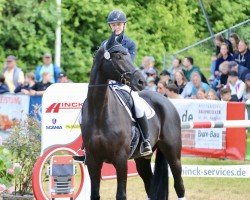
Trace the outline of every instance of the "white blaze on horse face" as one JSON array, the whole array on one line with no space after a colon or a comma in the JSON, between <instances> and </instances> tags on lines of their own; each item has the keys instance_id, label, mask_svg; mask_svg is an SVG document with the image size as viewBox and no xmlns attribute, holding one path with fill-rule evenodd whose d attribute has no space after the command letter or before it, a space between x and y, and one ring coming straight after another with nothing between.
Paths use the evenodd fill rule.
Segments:
<instances>
[{"instance_id":1,"label":"white blaze on horse face","mask_svg":"<svg viewBox=\"0 0 250 200\"><path fill-rule=\"evenodd\" d=\"M120 35L124 29L125 27L125 23L119 23L121 22L117 23L111 23L110 26L113 33L114 31L116 35Z\"/></svg>"}]
</instances>

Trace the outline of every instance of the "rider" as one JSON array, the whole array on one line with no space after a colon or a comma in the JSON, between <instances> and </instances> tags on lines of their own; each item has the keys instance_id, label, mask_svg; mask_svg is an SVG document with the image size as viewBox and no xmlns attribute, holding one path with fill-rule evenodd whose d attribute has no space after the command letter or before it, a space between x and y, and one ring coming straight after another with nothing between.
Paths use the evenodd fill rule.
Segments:
<instances>
[{"instance_id":1,"label":"rider","mask_svg":"<svg viewBox=\"0 0 250 200\"><path fill-rule=\"evenodd\" d=\"M135 113L136 120L140 127L143 137L142 136L143 141L140 149L142 156L146 156L152 153L152 149L149 140L148 125L148 121L145 114L145 104L142 100L141 102L141 98L138 94L138 92L131 91L131 89L128 85L119 84L118 87L131 93L131 95L134 101ZM118 10L114 10L109 13L107 20L107 22L111 29L115 33L117 37L121 34L122 34L125 28L127 20L124 12ZM122 39L121 43L123 47L127 48L132 60L134 61L136 53L136 46L134 42L129 38L127 36L123 35L123 39ZM84 162L85 158L85 156L73 156L74 160ZM105 44L106 41L105 41L101 44ZM114 86L117 87L117 85Z\"/></svg>"}]
</instances>

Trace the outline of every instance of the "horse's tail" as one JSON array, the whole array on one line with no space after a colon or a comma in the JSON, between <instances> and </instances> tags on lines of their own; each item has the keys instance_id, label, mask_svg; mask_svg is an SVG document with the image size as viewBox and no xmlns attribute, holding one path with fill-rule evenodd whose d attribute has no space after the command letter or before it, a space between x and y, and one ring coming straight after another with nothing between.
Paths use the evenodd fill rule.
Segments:
<instances>
[{"instance_id":1,"label":"horse's tail","mask_svg":"<svg viewBox=\"0 0 250 200\"><path fill-rule=\"evenodd\" d=\"M150 190L150 194L149 196L150 200L159 200L168 199L169 177L168 179L168 163L166 159L160 150L161 149L157 149L156 156L155 166L154 173L151 183Z\"/></svg>"}]
</instances>

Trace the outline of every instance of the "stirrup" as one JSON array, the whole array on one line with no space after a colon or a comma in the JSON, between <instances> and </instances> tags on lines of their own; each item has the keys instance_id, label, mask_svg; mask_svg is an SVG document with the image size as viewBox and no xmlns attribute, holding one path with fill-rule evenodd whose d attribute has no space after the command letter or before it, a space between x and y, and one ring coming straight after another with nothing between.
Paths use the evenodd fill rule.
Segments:
<instances>
[{"instance_id":1,"label":"stirrup","mask_svg":"<svg viewBox=\"0 0 250 200\"><path fill-rule=\"evenodd\" d=\"M72 156L74 161L75 162L83 164L85 162L86 158L85 150L80 148L80 150L79 148L75 155ZM79 155L78 152L81 151L83 152L83 155Z\"/></svg>"},{"instance_id":2,"label":"stirrup","mask_svg":"<svg viewBox=\"0 0 250 200\"><path fill-rule=\"evenodd\" d=\"M143 142L142 141L140 148L140 154L143 156L147 156L151 154L152 154L152 149L150 144L148 140L147 140ZM147 146L146 147L144 146L145 144L145 142Z\"/></svg>"}]
</instances>

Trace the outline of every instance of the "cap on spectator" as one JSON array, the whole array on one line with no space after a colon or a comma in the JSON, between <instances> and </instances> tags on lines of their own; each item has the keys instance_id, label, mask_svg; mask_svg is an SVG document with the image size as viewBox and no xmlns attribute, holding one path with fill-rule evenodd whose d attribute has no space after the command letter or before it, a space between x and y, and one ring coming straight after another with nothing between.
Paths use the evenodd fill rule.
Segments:
<instances>
[{"instance_id":1,"label":"cap on spectator","mask_svg":"<svg viewBox=\"0 0 250 200\"><path fill-rule=\"evenodd\" d=\"M166 75L170 76L170 74L167 70L163 70L160 74L161 76L165 76Z\"/></svg>"},{"instance_id":2,"label":"cap on spectator","mask_svg":"<svg viewBox=\"0 0 250 200\"><path fill-rule=\"evenodd\" d=\"M6 60L9 61L16 60L16 57L14 55L10 55L8 56L7 56Z\"/></svg>"},{"instance_id":3,"label":"cap on spectator","mask_svg":"<svg viewBox=\"0 0 250 200\"><path fill-rule=\"evenodd\" d=\"M58 76L58 78L66 77L66 74L64 72L60 72Z\"/></svg>"},{"instance_id":4,"label":"cap on spectator","mask_svg":"<svg viewBox=\"0 0 250 200\"><path fill-rule=\"evenodd\" d=\"M230 70L231 68L238 65L238 63L234 61L230 61L228 65L229 67Z\"/></svg>"},{"instance_id":5,"label":"cap on spectator","mask_svg":"<svg viewBox=\"0 0 250 200\"><path fill-rule=\"evenodd\" d=\"M156 70L154 68L150 68L149 71L148 69L146 73L149 74L156 74Z\"/></svg>"},{"instance_id":6,"label":"cap on spectator","mask_svg":"<svg viewBox=\"0 0 250 200\"><path fill-rule=\"evenodd\" d=\"M43 57L52 57L52 54L50 53L45 53L44 52Z\"/></svg>"},{"instance_id":7,"label":"cap on spectator","mask_svg":"<svg viewBox=\"0 0 250 200\"><path fill-rule=\"evenodd\" d=\"M229 76L237 77L236 76L238 77L238 73L235 71L231 71L228 73L228 77Z\"/></svg>"},{"instance_id":8,"label":"cap on spectator","mask_svg":"<svg viewBox=\"0 0 250 200\"><path fill-rule=\"evenodd\" d=\"M247 73L245 77L245 80L250 80L250 73Z\"/></svg>"},{"instance_id":9,"label":"cap on spectator","mask_svg":"<svg viewBox=\"0 0 250 200\"><path fill-rule=\"evenodd\" d=\"M148 77L147 79L147 83L154 82L156 80L152 77Z\"/></svg>"}]
</instances>

